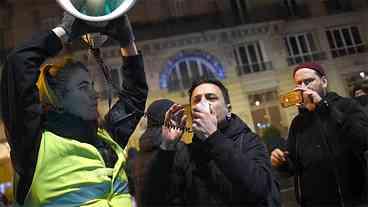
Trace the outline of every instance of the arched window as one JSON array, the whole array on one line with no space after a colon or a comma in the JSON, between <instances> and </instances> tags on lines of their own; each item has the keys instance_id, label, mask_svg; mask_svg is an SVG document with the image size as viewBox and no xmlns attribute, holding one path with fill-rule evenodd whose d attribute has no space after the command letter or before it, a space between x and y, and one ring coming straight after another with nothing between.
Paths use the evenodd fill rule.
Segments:
<instances>
[{"instance_id":1,"label":"arched window","mask_svg":"<svg viewBox=\"0 0 368 207\"><path fill-rule=\"evenodd\" d=\"M199 51L193 51L189 52L182 52L177 55L173 58L169 60L165 70L161 73L160 82L162 89L168 89L168 91L172 91L181 90L189 88L194 80L200 79L204 77L210 77L220 79L224 79L224 74L223 69L219 62L212 56L206 53Z\"/></svg>"}]
</instances>

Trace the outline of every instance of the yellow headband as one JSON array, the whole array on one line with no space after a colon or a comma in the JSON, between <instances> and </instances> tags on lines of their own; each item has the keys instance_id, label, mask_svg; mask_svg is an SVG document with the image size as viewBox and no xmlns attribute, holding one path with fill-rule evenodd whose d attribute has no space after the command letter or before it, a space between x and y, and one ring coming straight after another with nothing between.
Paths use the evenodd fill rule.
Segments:
<instances>
[{"instance_id":1,"label":"yellow headband","mask_svg":"<svg viewBox=\"0 0 368 207\"><path fill-rule=\"evenodd\" d=\"M50 105L56 108L60 108L61 106L55 93L51 88L48 83L47 80L47 75L52 68L56 66L53 65L48 64L41 66L40 74L38 80L36 84L38 88L39 92L40 99L41 103L46 105Z\"/></svg>"},{"instance_id":2,"label":"yellow headband","mask_svg":"<svg viewBox=\"0 0 368 207\"><path fill-rule=\"evenodd\" d=\"M45 64L41 66L40 70L40 74L38 78L38 80L36 84L38 88L41 103L45 105L50 105L58 109L62 108L61 103L60 103L56 94L52 88L49 85L47 81L47 75L50 75L51 77L55 77L61 69L63 69L66 64L74 61L73 60L72 58L65 58L63 62L59 64Z\"/></svg>"}]
</instances>

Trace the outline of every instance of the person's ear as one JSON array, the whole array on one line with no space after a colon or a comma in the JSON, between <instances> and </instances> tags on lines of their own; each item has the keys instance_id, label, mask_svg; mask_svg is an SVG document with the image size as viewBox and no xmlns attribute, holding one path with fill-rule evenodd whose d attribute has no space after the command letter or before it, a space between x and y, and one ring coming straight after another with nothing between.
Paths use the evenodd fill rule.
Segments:
<instances>
[{"instance_id":1,"label":"person's ear","mask_svg":"<svg viewBox=\"0 0 368 207\"><path fill-rule=\"evenodd\" d=\"M228 104L226 105L228 112L231 112L232 108L231 104Z\"/></svg>"},{"instance_id":2,"label":"person's ear","mask_svg":"<svg viewBox=\"0 0 368 207\"><path fill-rule=\"evenodd\" d=\"M232 108L230 104L227 104L226 109L227 107L226 119L229 120L230 120L232 116L231 112Z\"/></svg>"},{"instance_id":3,"label":"person's ear","mask_svg":"<svg viewBox=\"0 0 368 207\"><path fill-rule=\"evenodd\" d=\"M326 76L325 76L321 77L321 79L323 88L327 88L328 84L328 82Z\"/></svg>"}]
</instances>

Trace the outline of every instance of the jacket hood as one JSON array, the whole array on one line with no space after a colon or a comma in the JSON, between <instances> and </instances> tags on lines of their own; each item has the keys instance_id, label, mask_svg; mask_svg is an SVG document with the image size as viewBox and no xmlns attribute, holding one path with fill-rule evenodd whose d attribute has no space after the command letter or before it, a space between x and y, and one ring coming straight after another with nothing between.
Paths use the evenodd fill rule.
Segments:
<instances>
[{"instance_id":1,"label":"jacket hood","mask_svg":"<svg viewBox=\"0 0 368 207\"><path fill-rule=\"evenodd\" d=\"M141 151L148 152L152 151L156 149L159 149L162 139L161 127L149 127L151 128L147 128L143 134L141 136L139 140L139 147Z\"/></svg>"},{"instance_id":2,"label":"jacket hood","mask_svg":"<svg viewBox=\"0 0 368 207\"><path fill-rule=\"evenodd\" d=\"M45 128L50 131L62 137L75 139L81 142L88 143L96 146L97 125L97 121L85 121L78 117L68 113L60 113L52 111L49 111L46 116Z\"/></svg>"}]
</instances>

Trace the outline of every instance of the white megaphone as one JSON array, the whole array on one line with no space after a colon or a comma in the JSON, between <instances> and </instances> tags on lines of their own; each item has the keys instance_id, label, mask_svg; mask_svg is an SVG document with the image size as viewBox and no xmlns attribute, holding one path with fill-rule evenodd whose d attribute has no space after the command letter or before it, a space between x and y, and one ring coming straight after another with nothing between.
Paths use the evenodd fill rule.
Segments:
<instances>
[{"instance_id":1,"label":"white megaphone","mask_svg":"<svg viewBox=\"0 0 368 207\"><path fill-rule=\"evenodd\" d=\"M120 16L127 12L136 2L136 0L57 0L58 4L67 12L75 17L83 20L89 22L107 22Z\"/></svg>"}]
</instances>

